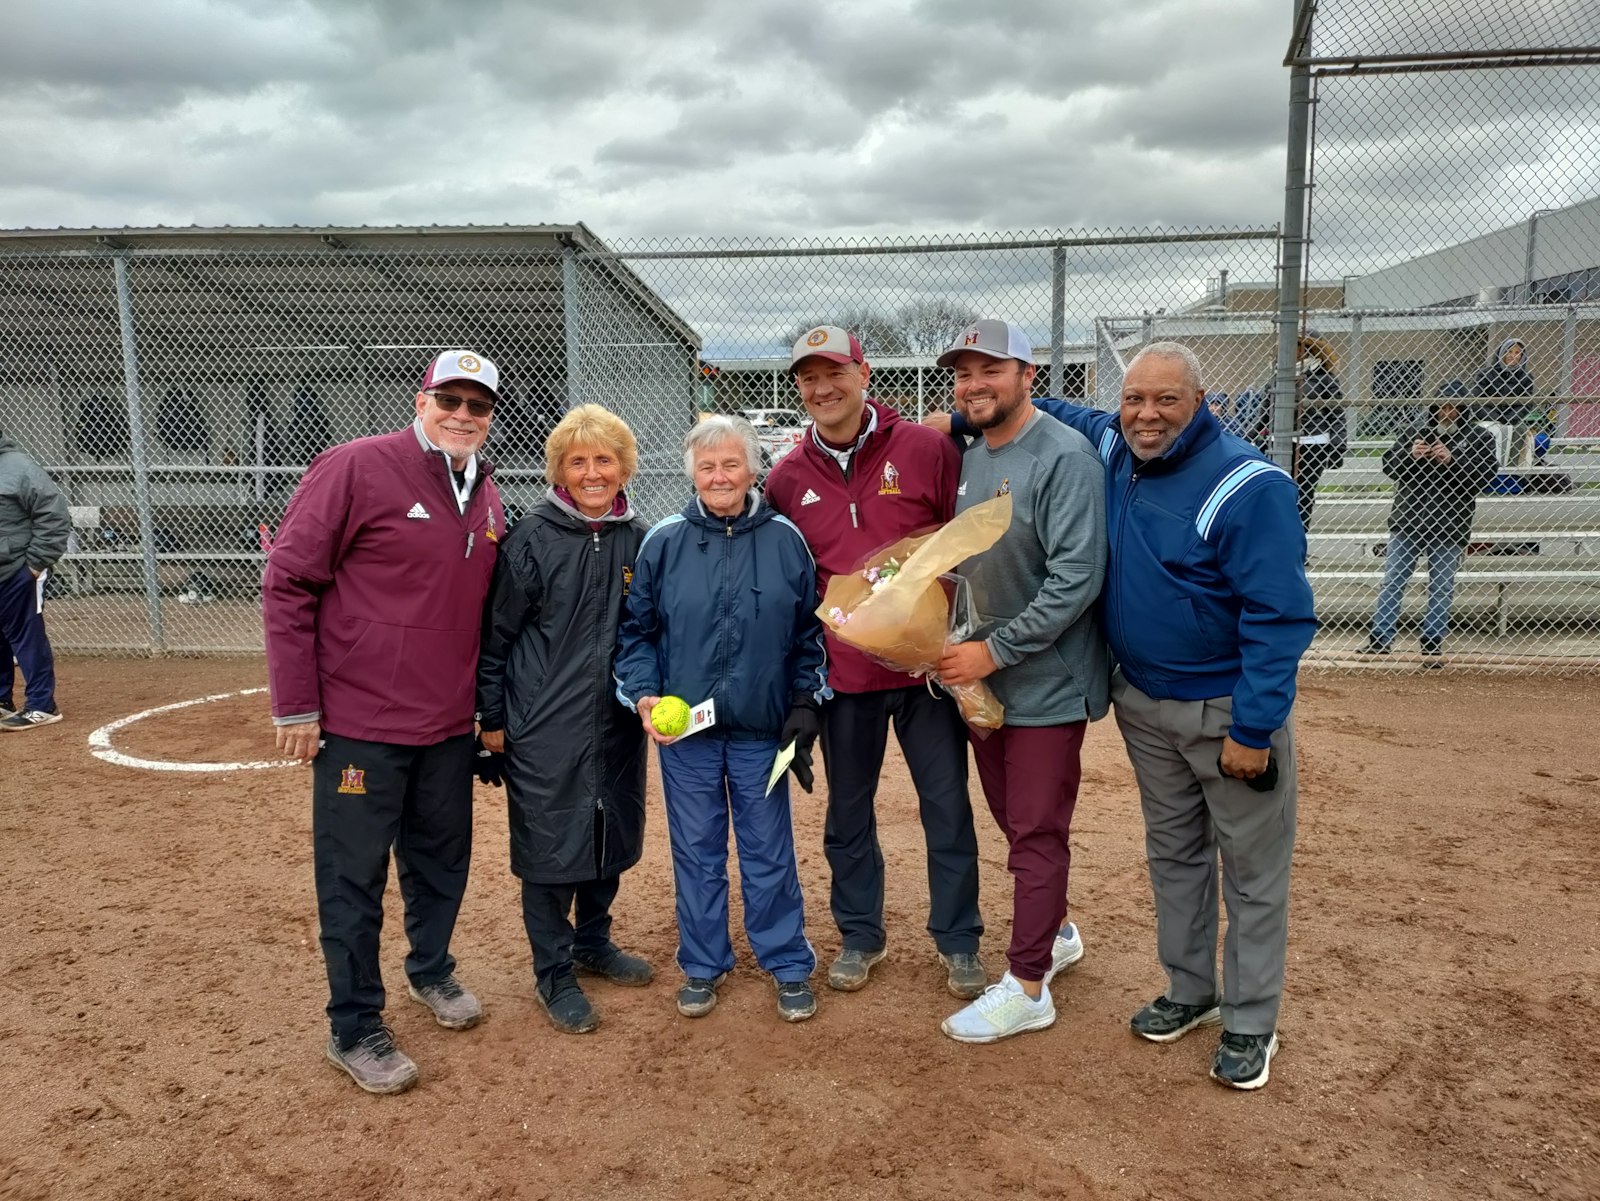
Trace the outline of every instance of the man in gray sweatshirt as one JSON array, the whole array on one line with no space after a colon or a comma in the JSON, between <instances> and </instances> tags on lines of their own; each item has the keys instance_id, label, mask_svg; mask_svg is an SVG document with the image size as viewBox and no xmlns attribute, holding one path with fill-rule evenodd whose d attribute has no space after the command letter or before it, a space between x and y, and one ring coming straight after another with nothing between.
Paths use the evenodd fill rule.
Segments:
<instances>
[{"instance_id":1,"label":"man in gray sweatshirt","mask_svg":"<svg viewBox=\"0 0 1600 1201\"><path fill-rule=\"evenodd\" d=\"M1109 663L1096 609L1107 560L1103 465L1083 435L1037 413L1030 400L1035 371L1030 343L1016 326L986 318L966 327L937 363L955 370L955 399L983 437L964 454L956 511L1009 492L1015 504L1010 528L992 548L960 565L983 623L976 639L949 647L939 667L940 678L953 685L986 679L1006 709L1003 727L971 742L987 803L1009 843L1008 868L1015 882L1008 972L975 1001L943 1022L944 1033L961 1042L990 1042L1053 1024L1056 1014L1048 985L1055 974L1084 954L1076 925L1066 922L1070 828L1080 777L1080 752L1087 724L1108 711Z\"/></svg>"}]
</instances>

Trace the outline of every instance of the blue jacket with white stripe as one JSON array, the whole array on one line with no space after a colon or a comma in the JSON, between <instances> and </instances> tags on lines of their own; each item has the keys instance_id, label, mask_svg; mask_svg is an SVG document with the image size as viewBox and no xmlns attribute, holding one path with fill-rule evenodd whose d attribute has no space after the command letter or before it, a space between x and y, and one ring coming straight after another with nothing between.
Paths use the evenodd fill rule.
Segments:
<instances>
[{"instance_id":1,"label":"blue jacket with white stripe","mask_svg":"<svg viewBox=\"0 0 1600 1201\"><path fill-rule=\"evenodd\" d=\"M640 697L676 695L692 706L713 698L717 720L708 736L736 740L777 740L794 700L804 695L818 702L829 696L822 624L817 615L816 568L803 536L793 524L764 504L760 493L752 488L740 515L728 518L708 514L697 497L680 514L661 521L648 532L636 555L621 626L615 672L618 699L633 709Z\"/></svg>"},{"instance_id":2,"label":"blue jacket with white stripe","mask_svg":"<svg viewBox=\"0 0 1600 1201\"><path fill-rule=\"evenodd\" d=\"M1233 724L1228 734L1240 744L1263 749L1289 716L1295 695L1297 665L1317 629L1312 594L1303 568L1307 549L1292 478L1243 440L1223 430L1204 404L1164 456L1140 461L1121 434L1119 416L1052 399L1037 400L1038 407L1088 437L1105 464L1109 561L1101 599L1105 634L1128 682L1157 699L1199 700L1231 695Z\"/></svg>"}]
</instances>

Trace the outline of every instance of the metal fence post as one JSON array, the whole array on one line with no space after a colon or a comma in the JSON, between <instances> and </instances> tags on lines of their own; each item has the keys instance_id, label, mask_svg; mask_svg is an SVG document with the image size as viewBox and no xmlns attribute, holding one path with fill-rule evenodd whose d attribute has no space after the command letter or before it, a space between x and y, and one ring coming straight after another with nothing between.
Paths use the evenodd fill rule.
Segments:
<instances>
[{"instance_id":1,"label":"metal fence post","mask_svg":"<svg viewBox=\"0 0 1600 1201\"><path fill-rule=\"evenodd\" d=\"M1564 315L1562 337L1562 347L1559 389L1559 400L1556 407L1557 416L1555 434L1565 437L1568 432L1574 389L1578 312L1576 306L1568 305Z\"/></svg>"},{"instance_id":2,"label":"metal fence post","mask_svg":"<svg viewBox=\"0 0 1600 1201\"><path fill-rule=\"evenodd\" d=\"M116 286L129 427L129 442L133 468L135 501L143 555L143 580L146 598L148 627L152 653L163 654L165 647L149 478L146 437L143 422L135 324L126 254L117 254L113 259Z\"/></svg>"},{"instance_id":3,"label":"metal fence post","mask_svg":"<svg viewBox=\"0 0 1600 1201\"><path fill-rule=\"evenodd\" d=\"M580 403L578 377L580 367L578 269L575 249L570 244L562 247L562 262L566 407L569 410Z\"/></svg>"},{"instance_id":4,"label":"metal fence post","mask_svg":"<svg viewBox=\"0 0 1600 1201\"><path fill-rule=\"evenodd\" d=\"M1050 395L1059 398L1064 395L1064 360L1066 309L1065 289L1066 247L1058 244L1052 251L1052 306L1051 329Z\"/></svg>"},{"instance_id":5,"label":"metal fence post","mask_svg":"<svg viewBox=\"0 0 1600 1201\"><path fill-rule=\"evenodd\" d=\"M1296 364L1305 253L1306 212L1308 196L1307 159L1311 104L1311 81L1309 68L1297 65L1291 68L1289 128L1285 181L1285 211L1278 293L1276 370L1273 383L1271 457L1279 466L1292 471L1296 412Z\"/></svg>"}]
</instances>

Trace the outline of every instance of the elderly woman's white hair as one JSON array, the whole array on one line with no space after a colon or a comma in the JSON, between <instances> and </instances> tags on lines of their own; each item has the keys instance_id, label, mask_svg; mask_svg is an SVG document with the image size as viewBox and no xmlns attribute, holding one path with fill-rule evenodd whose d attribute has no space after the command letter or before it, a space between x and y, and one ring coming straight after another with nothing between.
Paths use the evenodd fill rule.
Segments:
<instances>
[{"instance_id":1,"label":"elderly woman's white hair","mask_svg":"<svg viewBox=\"0 0 1600 1201\"><path fill-rule=\"evenodd\" d=\"M748 466L753 473L759 473L761 466L761 450L758 437L752 425L743 418L715 414L699 422L686 433L683 440L684 468L687 477L694 479L694 461L699 453L729 441L741 441L745 448Z\"/></svg>"}]
</instances>

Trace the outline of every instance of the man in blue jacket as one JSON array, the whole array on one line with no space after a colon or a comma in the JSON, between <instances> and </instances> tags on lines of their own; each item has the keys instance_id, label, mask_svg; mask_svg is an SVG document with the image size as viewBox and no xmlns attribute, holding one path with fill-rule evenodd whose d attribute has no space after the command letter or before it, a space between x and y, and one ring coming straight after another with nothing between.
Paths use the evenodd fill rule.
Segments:
<instances>
[{"instance_id":1,"label":"man in blue jacket","mask_svg":"<svg viewBox=\"0 0 1600 1201\"><path fill-rule=\"evenodd\" d=\"M1291 716L1298 664L1316 629L1294 481L1245 442L1223 431L1205 405L1198 359L1182 344L1161 341L1145 347L1129 364L1117 415L1044 399L1039 406L1089 438L1105 463L1109 559L1102 600L1105 634L1119 666L1111 682L1111 699L1139 785L1157 919L1158 954L1170 981L1166 992L1132 1016L1132 1030L1150 1041L1171 1042L1200 1025L1224 1025L1210 1075L1230 1088L1257 1089L1266 1083L1274 1053L1286 954L1288 894L1296 809L1296 777ZM1218 851L1227 913L1222 991L1216 982Z\"/></svg>"}]
</instances>

